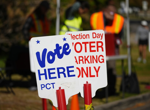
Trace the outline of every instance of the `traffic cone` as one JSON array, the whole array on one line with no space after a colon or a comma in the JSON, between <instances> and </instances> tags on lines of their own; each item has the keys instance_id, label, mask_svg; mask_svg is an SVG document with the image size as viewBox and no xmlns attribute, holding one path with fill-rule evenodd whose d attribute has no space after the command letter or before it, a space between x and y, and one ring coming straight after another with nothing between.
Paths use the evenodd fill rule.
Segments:
<instances>
[{"instance_id":1,"label":"traffic cone","mask_svg":"<svg viewBox=\"0 0 150 110\"><path fill-rule=\"evenodd\" d=\"M50 105L52 106L52 110L57 110L57 107L56 109L54 105L53 107L53 104L51 100L49 100Z\"/></svg>"},{"instance_id":2,"label":"traffic cone","mask_svg":"<svg viewBox=\"0 0 150 110\"><path fill-rule=\"evenodd\" d=\"M79 108L78 95L76 94L77 95L73 95L71 101L71 105L70 110L81 110Z\"/></svg>"},{"instance_id":3,"label":"traffic cone","mask_svg":"<svg viewBox=\"0 0 150 110\"><path fill-rule=\"evenodd\" d=\"M52 106L52 110L58 110L53 106Z\"/></svg>"}]
</instances>

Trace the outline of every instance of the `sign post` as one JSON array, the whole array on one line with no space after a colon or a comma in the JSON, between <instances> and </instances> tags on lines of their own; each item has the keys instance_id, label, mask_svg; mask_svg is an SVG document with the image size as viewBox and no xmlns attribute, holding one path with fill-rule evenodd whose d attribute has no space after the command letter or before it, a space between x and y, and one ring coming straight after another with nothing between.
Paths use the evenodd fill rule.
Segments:
<instances>
[{"instance_id":1,"label":"sign post","mask_svg":"<svg viewBox=\"0 0 150 110\"><path fill-rule=\"evenodd\" d=\"M85 85L84 83L84 98L85 110L93 110L92 101L92 95L91 90L92 92L91 88L91 84L88 83L88 80Z\"/></svg>"},{"instance_id":2,"label":"sign post","mask_svg":"<svg viewBox=\"0 0 150 110\"><path fill-rule=\"evenodd\" d=\"M127 20L126 24L127 36L127 46L128 60L128 74L131 75L131 49L130 45L131 47L130 42L130 24L129 11L129 0L126 0L126 6L127 10L126 17L127 15L126 22Z\"/></svg>"},{"instance_id":3,"label":"sign post","mask_svg":"<svg viewBox=\"0 0 150 110\"><path fill-rule=\"evenodd\" d=\"M66 104L65 93L63 88L62 90L60 86L58 90L56 90L57 97L58 109L59 110L67 110Z\"/></svg>"},{"instance_id":4,"label":"sign post","mask_svg":"<svg viewBox=\"0 0 150 110\"><path fill-rule=\"evenodd\" d=\"M47 99L42 98L42 102L43 110L47 110Z\"/></svg>"},{"instance_id":5,"label":"sign post","mask_svg":"<svg viewBox=\"0 0 150 110\"><path fill-rule=\"evenodd\" d=\"M57 0L57 4L56 15L57 15L56 22L56 35L59 35L60 22L60 0Z\"/></svg>"}]
</instances>

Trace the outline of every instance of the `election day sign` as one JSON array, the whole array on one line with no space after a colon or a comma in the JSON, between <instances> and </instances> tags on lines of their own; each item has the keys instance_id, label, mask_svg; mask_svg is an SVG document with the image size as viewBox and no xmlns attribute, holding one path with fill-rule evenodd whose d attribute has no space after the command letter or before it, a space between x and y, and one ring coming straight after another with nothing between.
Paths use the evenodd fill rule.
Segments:
<instances>
[{"instance_id":1,"label":"election day sign","mask_svg":"<svg viewBox=\"0 0 150 110\"><path fill-rule=\"evenodd\" d=\"M92 97L94 97L97 89L104 87L107 85L107 78L106 63L106 59L105 40L105 36L104 31L100 30L95 30L93 31L85 31L71 32L67 32L66 35L70 35L72 42L73 49L75 54L74 55L74 59L76 64L77 76L79 80L79 87L81 94L82 98L84 95L83 88L83 84L85 84L87 80L92 86Z\"/></svg>"},{"instance_id":2,"label":"election day sign","mask_svg":"<svg viewBox=\"0 0 150 110\"><path fill-rule=\"evenodd\" d=\"M34 70L36 74L37 85L38 87L38 93L39 97L44 98L51 99L55 107L59 106L57 104L56 92L59 88L60 87L65 90L66 102L67 103L70 96L71 96L78 93L79 92L78 81L76 73L76 68L75 66L73 50L70 36L68 35L63 35L59 36L52 36L40 37L32 38L30 42L31 55L33 59L34 65Z\"/></svg>"}]
</instances>

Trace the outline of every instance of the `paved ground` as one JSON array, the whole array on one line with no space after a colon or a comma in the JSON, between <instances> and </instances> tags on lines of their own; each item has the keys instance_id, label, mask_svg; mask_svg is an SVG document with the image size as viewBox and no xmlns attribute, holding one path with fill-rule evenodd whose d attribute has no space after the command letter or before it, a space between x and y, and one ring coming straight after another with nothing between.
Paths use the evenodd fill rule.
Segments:
<instances>
[{"instance_id":1,"label":"paved ground","mask_svg":"<svg viewBox=\"0 0 150 110\"><path fill-rule=\"evenodd\" d=\"M96 108L93 110L150 110L150 93L146 93L146 94L139 95L134 97L128 98L121 100L117 101L102 105L93 107Z\"/></svg>"},{"instance_id":2,"label":"paved ground","mask_svg":"<svg viewBox=\"0 0 150 110\"><path fill-rule=\"evenodd\" d=\"M150 98L148 101L144 101L137 103L130 107L128 107L125 109L123 110L150 110Z\"/></svg>"}]
</instances>

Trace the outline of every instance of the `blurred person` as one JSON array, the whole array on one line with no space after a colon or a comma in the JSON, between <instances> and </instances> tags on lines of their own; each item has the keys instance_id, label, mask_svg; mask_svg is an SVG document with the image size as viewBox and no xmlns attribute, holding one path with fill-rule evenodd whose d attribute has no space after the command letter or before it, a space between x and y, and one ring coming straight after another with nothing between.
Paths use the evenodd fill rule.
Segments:
<instances>
[{"instance_id":1,"label":"blurred person","mask_svg":"<svg viewBox=\"0 0 150 110\"><path fill-rule=\"evenodd\" d=\"M141 20L141 26L138 27L136 35L136 39L138 40L139 52L139 58L136 60L139 62L141 62L143 58L143 63L146 63L146 51L148 44L148 40L149 30L147 21L143 20L142 22Z\"/></svg>"},{"instance_id":2,"label":"blurred person","mask_svg":"<svg viewBox=\"0 0 150 110\"><path fill-rule=\"evenodd\" d=\"M105 33L110 33L115 35L116 42L115 46L116 46L115 54L118 55L119 55L119 45L121 44L121 40L120 38L122 37L123 33L124 18L120 15L116 13L116 9L114 5L112 4L108 4L106 8L102 11L95 13L94 12L91 16L90 23L93 30L97 30L100 29L105 31Z\"/></svg>"},{"instance_id":3,"label":"blurred person","mask_svg":"<svg viewBox=\"0 0 150 110\"><path fill-rule=\"evenodd\" d=\"M109 34L113 34L115 37L115 42L114 41L110 41L116 43L113 45L115 45L115 49L114 51L115 55L119 55L119 46L121 43L121 36L123 35L123 31L124 19L122 16L116 13L116 6L115 8L114 4L112 0L110 1L108 1L106 8L103 9L103 10L92 14L90 20L90 24L92 29L95 30L104 30L106 34L109 33ZM109 95L117 94L116 93L116 88L115 90L116 80L116 64L115 60L109 60L111 61L107 61L108 80Z\"/></svg>"},{"instance_id":4,"label":"blurred person","mask_svg":"<svg viewBox=\"0 0 150 110\"><path fill-rule=\"evenodd\" d=\"M67 9L65 12L65 19L63 25L61 26L59 34L62 35L63 35L68 31L73 31L71 32L75 31L79 31L81 27L82 21L81 15L88 12L89 8L89 3L85 1L82 2L76 1L73 5L68 8ZM73 98L77 99L75 98L79 96L75 95L73 95L75 96L70 99L73 100L75 99ZM72 101L71 102L72 104ZM78 106L77 107L78 109Z\"/></svg>"},{"instance_id":5,"label":"blurred person","mask_svg":"<svg viewBox=\"0 0 150 110\"><path fill-rule=\"evenodd\" d=\"M25 22L25 23L22 30L23 32L24 38L28 41L29 41L31 37L45 36L50 34L50 21L47 19L46 14L50 7L50 5L48 1L45 0L41 2L33 12L34 13L31 13Z\"/></svg>"},{"instance_id":6,"label":"blurred person","mask_svg":"<svg viewBox=\"0 0 150 110\"><path fill-rule=\"evenodd\" d=\"M50 23L47 17L46 16L47 11L50 9L50 5L48 1L45 0L41 2L36 8L33 12L34 13L31 13L25 22L25 23L22 30L24 37L26 41L26 42L23 43L26 45L27 45L29 40L30 40L31 37L45 36L50 34ZM35 73L32 73L31 76L30 88L28 88L32 91L37 90L36 84Z\"/></svg>"},{"instance_id":7,"label":"blurred person","mask_svg":"<svg viewBox=\"0 0 150 110\"><path fill-rule=\"evenodd\" d=\"M61 28L60 33L58 34L63 35L68 31L79 31L81 27L82 21L82 19L80 15L84 14L84 13L88 12L89 8L89 6L88 2L84 1L85 2L80 2L76 1L71 7L67 8L67 10L65 12L65 20L62 27Z\"/></svg>"}]
</instances>

